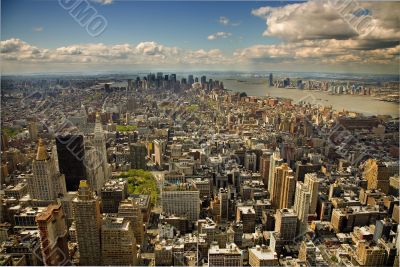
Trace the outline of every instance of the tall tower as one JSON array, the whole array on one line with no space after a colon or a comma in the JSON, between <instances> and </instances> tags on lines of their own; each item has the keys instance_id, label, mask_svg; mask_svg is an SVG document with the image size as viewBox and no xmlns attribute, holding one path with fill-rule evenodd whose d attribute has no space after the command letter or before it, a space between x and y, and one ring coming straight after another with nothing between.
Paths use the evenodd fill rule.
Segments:
<instances>
[{"instance_id":1,"label":"tall tower","mask_svg":"<svg viewBox=\"0 0 400 267\"><path fill-rule=\"evenodd\" d=\"M144 235L143 216L140 208L135 200L131 198L128 199L120 202L120 204L118 210L118 217L121 217L129 220L131 223L132 228L137 244L141 244L144 240Z\"/></svg>"},{"instance_id":2,"label":"tall tower","mask_svg":"<svg viewBox=\"0 0 400 267\"><path fill-rule=\"evenodd\" d=\"M314 173L307 173L306 175L305 173L305 178L304 182L308 187L308 191L309 189L311 199L310 203L310 207L309 214L314 214L316 211L318 197L319 187L320 183L318 178L316 174Z\"/></svg>"},{"instance_id":3,"label":"tall tower","mask_svg":"<svg viewBox=\"0 0 400 267\"><path fill-rule=\"evenodd\" d=\"M29 179L31 191L31 196L33 199L46 200L50 201L54 200L61 195L67 195L66 187L64 175L59 173L55 158L56 152L54 146L51 155L49 155L42 139L39 139L38 148L36 156L32 163L32 167L33 177Z\"/></svg>"},{"instance_id":4,"label":"tall tower","mask_svg":"<svg viewBox=\"0 0 400 267\"><path fill-rule=\"evenodd\" d=\"M269 177L268 182L269 180L268 187L268 191L271 193L274 182L275 174L275 167L279 166L283 161L281 157L280 158L280 153L278 149L271 155L271 157L269 171Z\"/></svg>"},{"instance_id":5,"label":"tall tower","mask_svg":"<svg viewBox=\"0 0 400 267\"><path fill-rule=\"evenodd\" d=\"M308 224L308 217L310 206L311 195L309 191L308 186L306 185L302 182L297 182L296 187L296 191L294 207L298 220L298 233L302 235L306 233Z\"/></svg>"},{"instance_id":6,"label":"tall tower","mask_svg":"<svg viewBox=\"0 0 400 267\"><path fill-rule=\"evenodd\" d=\"M107 158L106 144L105 137L100 119L100 115L98 112L96 115L96 121L95 125L94 132L93 144L97 152L96 152L100 157L100 164L102 164L103 168L103 172L105 176L105 181L106 181L110 178L111 174Z\"/></svg>"},{"instance_id":7,"label":"tall tower","mask_svg":"<svg viewBox=\"0 0 400 267\"><path fill-rule=\"evenodd\" d=\"M288 208L293 205L293 201L296 183L293 173L292 169L288 166L289 165L285 163L280 166L275 167L275 176L273 186L271 190L271 201L273 206L277 209Z\"/></svg>"},{"instance_id":8,"label":"tall tower","mask_svg":"<svg viewBox=\"0 0 400 267\"><path fill-rule=\"evenodd\" d=\"M85 266L90 265L94 266L97 265L101 265L101 257L99 257L99 252L101 248L100 242L101 224L100 204L98 197L93 194L85 180L81 180L78 191L78 196L73 201L74 218L76 225L76 233L80 257L79 264Z\"/></svg>"},{"instance_id":9,"label":"tall tower","mask_svg":"<svg viewBox=\"0 0 400 267\"><path fill-rule=\"evenodd\" d=\"M129 220L124 220L124 218L116 217L108 217L103 220L101 231L101 241L102 239L101 254L104 265L137 265L137 256L136 243L134 235L131 229L131 224Z\"/></svg>"},{"instance_id":10,"label":"tall tower","mask_svg":"<svg viewBox=\"0 0 400 267\"><path fill-rule=\"evenodd\" d=\"M67 237L67 228L64 217L64 213L62 208L60 204L50 204L45 211L39 213L36 217L36 224L37 222L40 238L40 244L43 261L45 265L59 266L70 265Z\"/></svg>"},{"instance_id":11,"label":"tall tower","mask_svg":"<svg viewBox=\"0 0 400 267\"><path fill-rule=\"evenodd\" d=\"M84 163L84 159L85 157L84 152L84 147L83 136L79 134L67 134L63 135L58 135L56 138L56 142L58 158L58 161L60 172L64 174L66 179L66 185L68 191L77 191L78 189L80 180L84 180L86 176L86 171Z\"/></svg>"},{"instance_id":12,"label":"tall tower","mask_svg":"<svg viewBox=\"0 0 400 267\"><path fill-rule=\"evenodd\" d=\"M219 190L220 208L220 222L226 222L228 221L229 207L228 193L227 189L220 188Z\"/></svg>"}]
</instances>

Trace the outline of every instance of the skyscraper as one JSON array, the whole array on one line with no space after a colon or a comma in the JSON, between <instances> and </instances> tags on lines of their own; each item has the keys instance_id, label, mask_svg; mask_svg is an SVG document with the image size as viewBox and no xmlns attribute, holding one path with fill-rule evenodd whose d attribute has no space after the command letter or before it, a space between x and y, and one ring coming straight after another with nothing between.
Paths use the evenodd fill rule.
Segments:
<instances>
[{"instance_id":1,"label":"skyscraper","mask_svg":"<svg viewBox=\"0 0 400 267\"><path fill-rule=\"evenodd\" d=\"M311 199L311 194L310 194L308 186L302 182L297 182L296 187L296 191L294 207L298 220L298 228L297 226L298 231L297 232L301 235L305 234L307 230L308 226L308 216L310 207Z\"/></svg>"},{"instance_id":2,"label":"skyscraper","mask_svg":"<svg viewBox=\"0 0 400 267\"><path fill-rule=\"evenodd\" d=\"M130 145L130 154L131 168L134 169L146 169L146 162L147 150L145 144L139 143L134 143Z\"/></svg>"},{"instance_id":3,"label":"skyscraper","mask_svg":"<svg viewBox=\"0 0 400 267\"><path fill-rule=\"evenodd\" d=\"M50 204L45 211L39 213L36 217L36 224L37 222L40 238L40 243L41 251L43 259L43 263L46 265L58 266L71 265L69 258L68 244L67 241L67 228L64 217L64 213L62 208L60 204Z\"/></svg>"},{"instance_id":4,"label":"skyscraper","mask_svg":"<svg viewBox=\"0 0 400 267\"><path fill-rule=\"evenodd\" d=\"M130 221L123 218L109 216L103 219L101 231L101 253L103 265L137 265L137 254L136 243L134 235L132 230Z\"/></svg>"},{"instance_id":5,"label":"skyscraper","mask_svg":"<svg viewBox=\"0 0 400 267\"><path fill-rule=\"evenodd\" d=\"M271 159L272 152L267 152L263 154L260 159L260 172L262 180L264 184L264 188L267 189L268 189L269 181L269 171Z\"/></svg>"},{"instance_id":6,"label":"skyscraper","mask_svg":"<svg viewBox=\"0 0 400 267\"><path fill-rule=\"evenodd\" d=\"M67 193L64 175L60 174L57 167L56 162L56 152L54 146L51 155L48 154L47 150L43 141L39 138L39 142L36 156L32 163L32 170L33 176L29 180L29 185L31 196L34 199L53 201L58 197Z\"/></svg>"},{"instance_id":7,"label":"skyscraper","mask_svg":"<svg viewBox=\"0 0 400 267\"><path fill-rule=\"evenodd\" d=\"M130 198L120 202L120 204L118 210L118 217L124 218L130 221L131 225L136 241L137 244L141 244L144 240L144 225L143 216L140 208L135 199Z\"/></svg>"},{"instance_id":8,"label":"skyscraper","mask_svg":"<svg viewBox=\"0 0 400 267\"><path fill-rule=\"evenodd\" d=\"M273 82L273 75L271 72L269 75L269 86L273 86L274 85Z\"/></svg>"},{"instance_id":9,"label":"skyscraper","mask_svg":"<svg viewBox=\"0 0 400 267\"><path fill-rule=\"evenodd\" d=\"M60 172L65 175L66 182L66 186L68 191L77 191L78 189L80 180L86 180L86 172L84 164L84 152L83 135L66 134L68 135L60 135L56 137L56 144L57 148L58 160Z\"/></svg>"},{"instance_id":10,"label":"skyscraper","mask_svg":"<svg viewBox=\"0 0 400 267\"><path fill-rule=\"evenodd\" d=\"M80 258L79 259L80 265L101 265L101 257L99 257L99 252L101 249L101 240L100 236L101 230L101 224L100 203L98 197L93 194L85 180L81 180L78 191L78 196L73 201L73 206L76 229L76 233Z\"/></svg>"},{"instance_id":11,"label":"skyscraper","mask_svg":"<svg viewBox=\"0 0 400 267\"><path fill-rule=\"evenodd\" d=\"M293 241L296 235L297 219L297 217L295 213L292 209L280 209L276 211L275 218L275 232L279 233L282 240L282 241L287 242Z\"/></svg>"},{"instance_id":12,"label":"skyscraper","mask_svg":"<svg viewBox=\"0 0 400 267\"><path fill-rule=\"evenodd\" d=\"M228 193L227 189L220 188L218 197L219 195L220 205L220 222L227 222L229 215L229 206L228 208L229 202L228 197Z\"/></svg>"},{"instance_id":13,"label":"skyscraper","mask_svg":"<svg viewBox=\"0 0 400 267\"><path fill-rule=\"evenodd\" d=\"M199 192L196 188L192 187L187 184L182 184L178 185L171 185L164 188L161 194L162 208L163 212L180 216L187 216L188 220L193 221L197 221L199 217L200 209L200 197Z\"/></svg>"},{"instance_id":14,"label":"skyscraper","mask_svg":"<svg viewBox=\"0 0 400 267\"><path fill-rule=\"evenodd\" d=\"M271 189L271 205L277 209L290 208L293 204L294 195L296 183L293 173L292 169L288 166L289 165L285 163L275 168L275 176L272 188Z\"/></svg>"},{"instance_id":15,"label":"skyscraper","mask_svg":"<svg viewBox=\"0 0 400 267\"><path fill-rule=\"evenodd\" d=\"M283 161L284 160L280 157L280 153L278 149L271 155L271 157L269 171L269 177L268 182L269 180L268 187L268 191L271 193L274 182L275 174L275 167L279 166Z\"/></svg>"},{"instance_id":16,"label":"skyscraper","mask_svg":"<svg viewBox=\"0 0 400 267\"><path fill-rule=\"evenodd\" d=\"M306 173L304 182L308 187L308 191L309 189L311 199L310 200L310 205L309 214L314 214L316 211L318 197L319 187L320 183L318 178L316 174L314 173Z\"/></svg>"},{"instance_id":17,"label":"skyscraper","mask_svg":"<svg viewBox=\"0 0 400 267\"><path fill-rule=\"evenodd\" d=\"M111 178L111 172L107 159L107 155L106 144L105 135L100 119L100 115L98 112L96 115L96 120L95 124L94 133L93 144L96 150L96 156L97 154L99 158L99 162L102 166L104 175L105 182L106 181Z\"/></svg>"}]
</instances>

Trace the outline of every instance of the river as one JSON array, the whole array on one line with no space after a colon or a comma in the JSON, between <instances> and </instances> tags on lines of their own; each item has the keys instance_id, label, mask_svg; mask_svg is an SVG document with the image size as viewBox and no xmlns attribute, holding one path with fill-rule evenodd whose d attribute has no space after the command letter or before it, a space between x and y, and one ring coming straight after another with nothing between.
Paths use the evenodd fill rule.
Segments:
<instances>
[{"instance_id":1,"label":"river","mask_svg":"<svg viewBox=\"0 0 400 267\"><path fill-rule=\"evenodd\" d=\"M271 87L267 86L267 79L255 78L245 78L241 79L231 78L223 78L222 80L226 89L236 92L246 92L247 95L252 96L266 96L288 98L292 99L296 102L302 101L325 106L331 106L336 110L345 110L357 112L367 115L390 115L393 117L399 117L399 104L377 100L373 96L351 95L330 95L326 92L295 89L290 89Z\"/></svg>"}]
</instances>

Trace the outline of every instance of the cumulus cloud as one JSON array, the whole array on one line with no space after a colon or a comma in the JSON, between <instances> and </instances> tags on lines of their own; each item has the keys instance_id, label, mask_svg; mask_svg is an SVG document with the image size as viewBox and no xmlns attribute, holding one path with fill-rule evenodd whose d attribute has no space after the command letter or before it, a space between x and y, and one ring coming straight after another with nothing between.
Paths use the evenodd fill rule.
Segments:
<instances>
[{"instance_id":1,"label":"cumulus cloud","mask_svg":"<svg viewBox=\"0 0 400 267\"><path fill-rule=\"evenodd\" d=\"M330 1L308 1L310 2L291 4L280 7L263 7L252 10L252 14L266 20L266 29L263 33L264 36L269 36L278 37L285 41L291 42L295 42L307 40L324 40L328 39L343 40L354 40L358 41L360 49L369 49L386 48L396 46L400 36L400 28L399 17L397 13L400 3L382 3L372 2L368 3L362 2L356 9L360 10L359 15L350 12L352 6L347 9L341 8L339 0L336 6ZM369 24L367 18L370 18Z\"/></svg>"},{"instance_id":2,"label":"cumulus cloud","mask_svg":"<svg viewBox=\"0 0 400 267\"><path fill-rule=\"evenodd\" d=\"M135 45L129 44L106 45L101 43L91 44L79 44L60 47L50 50L33 46L19 39L14 38L0 42L0 48L1 58L5 61L17 60L21 63L92 63L102 64L105 63L120 64L195 64L218 64L225 63L229 60L217 49L206 50L202 49L198 50L189 50L176 47L165 46L155 42L141 42Z\"/></svg>"},{"instance_id":3,"label":"cumulus cloud","mask_svg":"<svg viewBox=\"0 0 400 267\"><path fill-rule=\"evenodd\" d=\"M232 34L228 32L219 32L212 34L207 37L208 40L215 40L219 38L227 38L231 36Z\"/></svg>"}]
</instances>

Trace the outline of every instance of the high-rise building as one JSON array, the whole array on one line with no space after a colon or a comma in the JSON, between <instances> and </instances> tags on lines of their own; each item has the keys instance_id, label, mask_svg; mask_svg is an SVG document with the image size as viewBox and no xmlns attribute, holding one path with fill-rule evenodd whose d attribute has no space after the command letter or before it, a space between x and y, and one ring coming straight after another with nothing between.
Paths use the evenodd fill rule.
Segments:
<instances>
[{"instance_id":1,"label":"high-rise building","mask_svg":"<svg viewBox=\"0 0 400 267\"><path fill-rule=\"evenodd\" d=\"M201 81L200 79L201 84L205 84L207 81L206 76L201 76Z\"/></svg>"},{"instance_id":2,"label":"high-rise building","mask_svg":"<svg viewBox=\"0 0 400 267\"><path fill-rule=\"evenodd\" d=\"M111 172L110 167L108 163L107 156L106 144L105 133L104 133L100 118L100 114L98 112L96 115L96 120L95 124L93 141L93 145L95 148L97 153L96 154L99 158L99 162L101 165L103 169L104 177L105 181L106 181L111 178Z\"/></svg>"},{"instance_id":3,"label":"high-rise building","mask_svg":"<svg viewBox=\"0 0 400 267\"><path fill-rule=\"evenodd\" d=\"M261 156L260 161L260 172L262 180L264 184L264 188L267 189L268 189L269 181L269 171L271 158L272 152L268 151Z\"/></svg>"},{"instance_id":4,"label":"high-rise building","mask_svg":"<svg viewBox=\"0 0 400 267\"><path fill-rule=\"evenodd\" d=\"M59 167L61 173L65 175L66 182L66 186L68 191L77 191L78 189L80 180L86 180L86 172L84 164L84 152L83 135L66 134L68 135L58 135L56 138L56 143L58 159Z\"/></svg>"},{"instance_id":5,"label":"high-rise building","mask_svg":"<svg viewBox=\"0 0 400 267\"><path fill-rule=\"evenodd\" d=\"M297 232L301 235L305 234L307 230L308 226L308 216L310 208L311 200L311 194L310 194L308 186L302 182L297 182L296 187L296 193L295 198L294 209L296 213L298 219L298 223Z\"/></svg>"},{"instance_id":6,"label":"high-rise building","mask_svg":"<svg viewBox=\"0 0 400 267\"><path fill-rule=\"evenodd\" d=\"M119 179L114 179L107 181L101 190L101 196L102 212L105 213L117 213L119 208L120 202L126 199L128 195L128 185L127 181L121 178Z\"/></svg>"},{"instance_id":7,"label":"high-rise building","mask_svg":"<svg viewBox=\"0 0 400 267\"><path fill-rule=\"evenodd\" d=\"M376 245L370 244L365 240L360 240L357 244L355 252L355 259L360 266L383 266L385 259L385 249L380 246Z\"/></svg>"},{"instance_id":8,"label":"high-rise building","mask_svg":"<svg viewBox=\"0 0 400 267\"><path fill-rule=\"evenodd\" d=\"M187 216L188 220L193 221L197 221L199 217L200 209L200 200L199 191L195 187L185 183L185 184L174 185L170 185L163 188L161 195L162 207L163 212L170 214L174 214L180 216Z\"/></svg>"},{"instance_id":9,"label":"high-rise building","mask_svg":"<svg viewBox=\"0 0 400 267\"><path fill-rule=\"evenodd\" d=\"M42 256L43 263L46 265L59 266L71 265L69 257L68 245L67 236L67 228L64 217L64 213L61 205L57 204L50 204L43 212L39 213L36 217L36 222L38 227L40 238L40 244Z\"/></svg>"},{"instance_id":10,"label":"high-rise building","mask_svg":"<svg viewBox=\"0 0 400 267\"><path fill-rule=\"evenodd\" d=\"M300 246L298 258L302 261L309 262L307 263L311 266L316 266L316 248L313 242L311 241L302 241Z\"/></svg>"},{"instance_id":11,"label":"high-rise building","mask_svg":"<svg viewBox=\"0 0 400 267\"><path fill-rule=\"evenodd\" d=\"M243 226L243 232L246 233L254 233L255 229L256 219L256 214L254 208L251 206L238 206L236 212L236 221L237 223L241 222Z\"/></svg>"},{"instance_id":12,"label":"high-rise building","mask_svg":"<svg viewBox=\"0 0 400 267\"><path fill-rule=\"evenodd\" d=\"M130 154L131 168L134 169L146 169L146 163L147 149L145 145L146 144L138 143L134 143L130 145Z\"/></svg>"},{"instance_id":13,"label":"high-rise building","mask_svg":"<svg viewBox=\"0 0 400 267\"><path fill-rule=\"evenodd\" d=\"M29 124L29 131L30 139L35 142L38 140L38 131L37 122L35 121L31 121Z\"/></svg>"},{"instance_id":14,"label":"high-rise building","mask_svg":"<svg viewBox=\"0 0 400 267\"><path fill-rule=\"evenodd\" d=\"M191 85L194 83L194 79L193 75L189 75L188 78L188 84Z\"/></svg>"},{"instance_id":15,"label":"high-rise building","mask_svg":"<svg viewBox=\"0 0 400 267\"><path fill-rule=\"evenodd\" d=\"M56 162L56 151L54 147L51 154L48 153L44 143L40 138L39 142L36 156L32 163L32 171L33 175L29 180L29 185L31 196L34 199L52 201L58 197L67 194L64 175L60 174Z\"/></svg>"},{"instance_id":16,"label":"high-rise building","mask_svg":"<svg viewBox=\"0 0 400 267\"><path fill-rule=\"evenodd\" d=\"M279 233L282 240L282 241L287 242L293 241L296 236L297 218L296 214L295 214L294 210L290 209L280 209L276 211L275 218L275 232Z\"/></svg>"},{"instance_id":17,"label":"high-rise building","mask_svg":"<svg viewBox=\"0 0 400 267\"><path fill-rule=\"evenodd\" d=\"M129 220L131 223L131 225L136 241L137 244L141 244L144 240L144 227L143 216L140 208L136 201L136 200L129 198L127 200L121 201L118 210L118 217L120 217Z\"/></svg>"},{"instance_id":18,"label":"high-rise building","mask_svg":"<svg viewBox=\"0 0 400 267\"><path fill-rule=\"evenodd\" d=\"M273 79L273 75L271 72L269 75L269 86L272 86L270 87L274 86Z\"/></svg>"},{"instance_id":19,"label":"high-rise building","mask_svg":"<svg viewBox=\"0 0 400 267\"><path fill-rule=\"evenodd\" d=\"M289 208L293 205L294 195L296 182L294 177L293 172L288 165L285 163L275 168L275 176L271 192L271 202L272 206L276 208L276 209Z\"/></svg>"},{"instance_id":20,"label":"high-rise building","mask_svg":"<svg viewBox=\"0 0 400 267\"><path fill-rule=\"evenodd\" d=\"M305 175L304 184L308 186L308 189L310 193L311 200L310 205L309 214L314 214L316 211L317 203L319 192L319 186L320 184L319 179L315 173L309 173Z\"/></svg>"},{"instance_id":21,"label":"high-rise building","mask_svg":"<svg viewBox=\"0 0 400 267\"><path fill-rule=\"evenodd\" d=\"M219 190L219 194L218 194L220 202L220 214L219 212L220 218L220 223L227 222L227 221L229 217L229 207L228 190L226 189L220 188Z\"/></svg>"},{"instance_id":22,"label":"high-rise building","mask_svg":"<svg viewBox=\"0 0 400 267\"><path fill-rule=\"evenodd\" d=\"M103 219L101 231L101 251L102 261L103 265L137 265L137 254L136 243L134 235L132 230L130 221L123 218L109 216Z\"/></svg>"},{"instance_id":23,"label":"high-rise building","mask_svg":"<svg viewBox=\"0 0 400 267\"><path fill-rule=\"evenodd\" d=\"M104 184L105 180L105 176L103 166L101 162L101 156L99 155L99 151L93 146L85 146L85 159L86 173L87 181L91 189L98 194Z\"/></svg>"},{"instance_id":24,"label":"high-rise building","mask_svg":"<svg viewBox=\"0 0 400 267\"><path fill-rule=\"evenodd\" d=\"M161 140L155 140L154 143L154 161L157 166L162 166L163 162L164 164L163 160L165 151L165 142Z\"/></svg>"},{"instance_id":25,"label":"high-rise building","mask_svg":"<svg viewBox=\"0 0 400 267\"><path fill-rule=\"evenodd\" d=\"M78 244L79 256L79 263L84 266L91 265L101 265L101 257L99 257L99 252L101 249L101 239L100 235L101 231L101 222L100 203L98 197L93 194L86 181L82 179L78 191L78 196L73 200L74 220L75 220L76 234Z\"/></svg>"},{"instance_id":26,"label":"high-rise building","mask_svg":"<svg viewBox=\"0 0 400 267\"><path fill-rule=\"evenodd\" d=\"M255 153L246 153L244 157L244 165L247 170L254 172L256 171L256 167L257 165L256 163L257 157Z\"/></svg>"},{"instance_id":27,"label":"high-rise building","mask_svg":"<svg viewBox=\"0 0 400 267\"><path fill-rule=\"evenodd\" d=\"M280 157L280 153L279 150L276 150L271 156L269 171L268 187L268 191L272 194L272 188L274 183L275 173L275 167L279 166L283 161L284 160Z\"/></svg>"},{"instance_id":28,"label":"high-rise building","mask_svg":"<svg viewBox=\"0 0 400 267\"><path fill-rule=\"evenodd\" d=\"M364 165L364 171L363 175L367 181L367 189L380 189L383 193L388 194L389 190L389 178L399 172L399 167L398 163L394 162L379 162L374 159L369 159Z\"/></svg>"}]
</instances>

